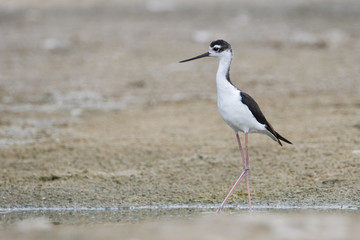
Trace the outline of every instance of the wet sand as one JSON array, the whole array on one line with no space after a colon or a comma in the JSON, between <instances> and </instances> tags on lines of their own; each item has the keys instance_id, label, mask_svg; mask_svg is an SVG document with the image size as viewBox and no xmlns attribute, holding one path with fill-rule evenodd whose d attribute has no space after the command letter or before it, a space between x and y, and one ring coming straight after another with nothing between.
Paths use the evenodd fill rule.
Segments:
<instances>
[{"instance_id":1,"label":"wet sand","mask_svg":"<svg viewBox=\"0 0 360 240\"><path fill-rule=\"evenodd\" d=\"M41 1L15 3L7 2L0 3L0 112L0 208L111 207L220 204L243 168L233 132L223 121L217 112L215 78L217 60L209 58L181 65L178 61L205 52L211 40L222 38L230 42L235 53L231 71L232 81L240 88L254 97L275 129L295 144L281 147L266 136L250 134L249 141L251 191L253 206L337 206L357 209L360 205L360 67L360 4L356 1L311 1L269 2L265 1L227 1L219 7L216 1L170 1L166 4L159 4L155 1L106 2L86 1L76 4L67 1L45 4ZM233 206L247 206L246 187L241 184L228 202ZM323 214L310 214L299 218L299 222L306 222L309 216L314 215L322 223ZM225 226L232 217L210 220L212 225L223 220ZM58 238L62 238L62 227L50 225L51 232L59 229ZM341 215L347 228L353 217ZM124 233L126 229L135 230L126 226L113 233ZM241 224L247 216L235 217ZM192 224L185 221L184 226L189 229ZM269 218L278 218L277 214L269 214ZM196 218L194 226L203 221ZM91 232L84 234L82 238L91 236ZM14 232L7 226L9 236ZM294 218L292 214L280 218ZM77 227L63 226L73 230Z\"/></svg>"},{"instance_id":2,"label":"wet sand","mask_svg":"<svg viewBox=\"0 0 360 240\"><path fill-rule=\"evenodd\" d=\"M182 218L155 219L137 223L127 224L109 223L78 225L58 225L51 222L47 219L43 217L24 220L10 226L0 232L2 239L232 239L246 238L257 239L357 239L359 235L359 215L345 214L334 214L314 212L296 212L288 214L279 212L275 213L260 212L250 215L244 212L239 212L234 215L227 215L217 216L208 214L189 218L182 216Z\"/></svg>"}]
</instances>

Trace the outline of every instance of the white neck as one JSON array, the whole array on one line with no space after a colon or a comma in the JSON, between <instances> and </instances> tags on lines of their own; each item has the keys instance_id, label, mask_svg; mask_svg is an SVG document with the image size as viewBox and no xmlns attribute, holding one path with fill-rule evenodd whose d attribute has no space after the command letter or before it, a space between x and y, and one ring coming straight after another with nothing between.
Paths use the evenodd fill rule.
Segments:
<instances>
[{"instance_id":1,"label":"white neck","mask_svg":"<svg viewBox=\"0 0 360 240\"><path fill-rule=\"evenodd\" d=\"M218 91L219 93L219 90L225 87L226 88L230 86L234 87L233 86L227 77L229 77L230 65L231 65L232 57L232 53L229 52L228 54L219 58L219 64L216 76L216 82Z\"/></svg>"}]
</instances>

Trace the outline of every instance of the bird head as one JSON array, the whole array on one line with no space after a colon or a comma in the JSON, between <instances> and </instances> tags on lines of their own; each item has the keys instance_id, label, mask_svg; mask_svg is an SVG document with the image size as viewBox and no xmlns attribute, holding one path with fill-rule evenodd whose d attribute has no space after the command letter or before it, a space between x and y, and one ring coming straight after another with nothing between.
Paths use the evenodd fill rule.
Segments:
<instances>
[{"instance_id":1,"label":"bird head","mask_svg":"<svg viewBox=\"0 0 360 240\"><path fill-rule=\"evenodd\" d=\"M209 51L203 54L199 55L195 57L180 61L180 63L186 62L201 58L206 57L215 57L219 59L226 58L231 58L232 56L232 49L230 44L223 40L216 40L212 42L211 42L209 47Z\"/></svg>"}]
</instances>

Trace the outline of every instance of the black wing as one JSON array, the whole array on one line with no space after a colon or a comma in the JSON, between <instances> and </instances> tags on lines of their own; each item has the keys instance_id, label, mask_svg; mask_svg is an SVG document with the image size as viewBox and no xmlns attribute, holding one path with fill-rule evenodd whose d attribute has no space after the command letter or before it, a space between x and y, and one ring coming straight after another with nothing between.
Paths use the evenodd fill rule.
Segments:
<instances>
[{"instance_id":1,"label":"black wing","mask_svg":"<svg viewBox=\"0 0 360 240\"><path fill-rule=\"evenodd\" d=\"M269 132L275 136L279 144L282 145L280 141L281 140L290 144L292 144L291 142L283 137L275 131L271 125L266 119L262 112L261 112L260 108L256 102L251 96L244 92L242 92L240 91L241 100L243 104L247 105L249 109L258 122L265 125L265 127Z\"/></svg>"}]
</instances>

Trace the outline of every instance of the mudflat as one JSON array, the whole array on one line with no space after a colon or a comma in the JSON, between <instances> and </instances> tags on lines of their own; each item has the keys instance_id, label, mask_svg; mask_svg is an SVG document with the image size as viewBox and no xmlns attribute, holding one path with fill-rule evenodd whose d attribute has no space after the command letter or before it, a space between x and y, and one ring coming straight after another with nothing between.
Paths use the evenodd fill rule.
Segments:
<instances>
[{"instance_id":1,"label":"mudflat","mask_svg":"<svg viewBox=\"0 0 360 240\"><path fill-rule=\"evenodd\" d=\"M360 3L356 1L271 1L226 1L219 6L218 1L169 1L165 4L160 1L83 1L76 3L69 1L32 1L5 2L0 4L0 132L0 208L81 207L111 207L220 204L243 169L234 134L217 113L215 76L218 61L210 58L180 65L178 61L204 53L213 39L224 39L230 43L235 53L230 74L234 84L255 98L269 121L278 132L294 144L281 147L265 135L249 135L250 177L253 206L342 206L346 208L357 208L360 204L360 54ZM240 185L229 201L229 205L248 205L245 184ZM341 216L346 219L351 222L352 216ZM2 221L6 223L6 216L2 214Z\"/></svg>"}]
</instances>

